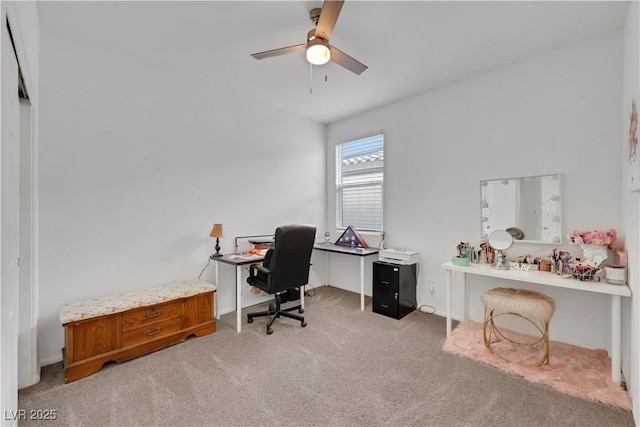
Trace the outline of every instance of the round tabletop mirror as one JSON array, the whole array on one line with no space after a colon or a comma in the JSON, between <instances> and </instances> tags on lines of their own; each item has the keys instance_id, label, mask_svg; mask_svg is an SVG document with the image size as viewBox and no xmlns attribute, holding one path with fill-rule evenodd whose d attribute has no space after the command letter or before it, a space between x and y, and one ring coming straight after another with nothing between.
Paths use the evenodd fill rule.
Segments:
<instances>
[{"instance_id":1,"label":"round tabletop mirror","mask_svg":"<svg viewBox=\"0 0 640 427\"><path fill-rule=\"evenodd\" d=\"M502 270L506 270L509 268L505 261L507 260L503 251L511 247L513 243L513 237L510 233L505 230L494 230L489 236L488 241L489 245L497 251L496 253L495 262L491 267L497 269Z\"/></svg>"},{"instance_id":2,"label":"round tabletop mirror","mask_svg":"<svg viewBox=\"0 0 640 427\"><path fill-rule=\"evenodd\" d=\"M489 235L488 242L491 247L497 250L505 250L511 247L513 243L513 237L510 233L505 230L495 230Z\"/></svg>"}]
</instances>

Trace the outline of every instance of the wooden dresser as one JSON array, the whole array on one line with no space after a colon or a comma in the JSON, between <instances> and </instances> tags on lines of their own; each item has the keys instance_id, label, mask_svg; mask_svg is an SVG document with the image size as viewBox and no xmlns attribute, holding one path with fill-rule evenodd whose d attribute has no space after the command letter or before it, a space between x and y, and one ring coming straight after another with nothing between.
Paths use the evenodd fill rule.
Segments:
<instances>
[{"instance_id":1,"label":"wooden dresser","mask_svg":"<svg viewBox=\"0 0 640 427\"><path fill-rule=\"evenodd\" d=\"M196 281L172 284L135 292L86 300L64 305L60 310L60 321L65 330L65 348L63 348L63 361L65 373L65 384L96 373L108 361L121 362L185 340L190 335L202 336L216 332L213 297L216 287L207 283Z\"/></svg>"}]
</instances>

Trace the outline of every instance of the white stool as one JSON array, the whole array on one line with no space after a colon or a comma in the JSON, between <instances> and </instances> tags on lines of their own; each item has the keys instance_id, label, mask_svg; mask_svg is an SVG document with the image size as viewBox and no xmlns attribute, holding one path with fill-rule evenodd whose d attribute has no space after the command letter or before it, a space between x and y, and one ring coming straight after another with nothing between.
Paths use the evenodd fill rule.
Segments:
<instances>
[{"instance_id":1,"label":"white stool","mask_svg":"<svg viewBox=\"0 0 640 427\"><path fill-rule=\"evenodd\" d=\"M503 339L516 344L537 346L541 344L543 353L541 359L525 366L538 366L549 363L549 322L555 312L555 299L538 292L529 290L508 288L494 288L482 294L481 298L485 309L483 329L484 342L486 347L494 354L506 361L511 362L493 348L492 344ZM507 314L518 316L530 322L541 334L540 338L532 343L521 343L508 338L495 326L494 319L499 316Z\"/></svg>"}]
</instances>

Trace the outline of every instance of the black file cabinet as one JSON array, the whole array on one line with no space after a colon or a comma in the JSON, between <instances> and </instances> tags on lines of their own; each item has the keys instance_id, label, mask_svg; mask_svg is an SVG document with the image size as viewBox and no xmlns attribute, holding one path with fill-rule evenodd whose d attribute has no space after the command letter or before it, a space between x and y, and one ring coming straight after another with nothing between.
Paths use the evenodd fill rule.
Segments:
<instances>
[{"instance_id":1,"label":"black file cabinet","mask_svg":"<svg viewBox=\"0 0 640 427\"><path fill-rule=\"evenodd\" d=\"M416 291L417 275L416 264L404 265L393 264L380 261L373 261L373 312L395 318L400 319L414 310L416 306Z\"/></svg>"}]
</instances>

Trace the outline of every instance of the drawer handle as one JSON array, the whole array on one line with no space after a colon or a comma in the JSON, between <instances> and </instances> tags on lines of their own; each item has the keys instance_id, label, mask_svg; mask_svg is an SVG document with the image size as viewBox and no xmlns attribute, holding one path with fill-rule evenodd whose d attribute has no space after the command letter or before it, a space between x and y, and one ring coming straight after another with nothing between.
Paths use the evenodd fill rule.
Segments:
<instances>
[{"instance_id":1,"label":"drawer handle","mask_svg":"<svg viewBox=\"0 0 640 427\"><path fill-rule=\"evenodd\" d=\"M398 293L396 292L394 296L395 300L398 300Z\"/></svg>"},{"instance_id":2,"label":"drawer handle","mask_svg":"<svg viewBox=\"0 0 640 427\"><path fill-rule=\"evenodd\" d=\"M391 283L387 280L381 280L381 283L387 285Z\"/></svg>"},{"instance_id":3,"label":"drawer handle","mask_svg":"<svg viewBox=\"0 0 640 427\"><path fill-rule=\"evenodd\" d=\"M153 312L148 312L144 314L144 317L149 318L153 318L158 316L161 315L162 311L162 309L158 309L157 311Z\"/></svg>"},{"instance_id":4,"label":"drawer handle","mask_svg":"<svg viewBox=\"0 0 640 427\"><path fill-rule=\"evenodd\" d=\"M158 326L155 331L145 330L145 335L150 336L156 335L157 334L161 331L162 327Z\"/></svg>"}]
</instances>

